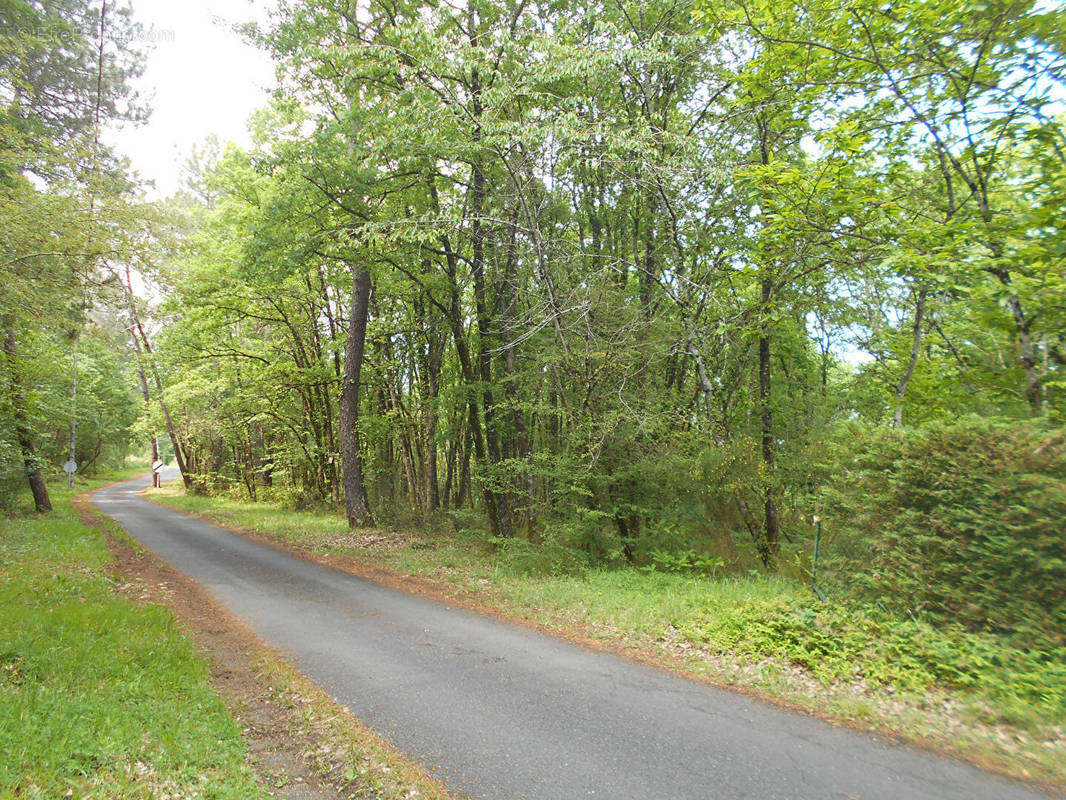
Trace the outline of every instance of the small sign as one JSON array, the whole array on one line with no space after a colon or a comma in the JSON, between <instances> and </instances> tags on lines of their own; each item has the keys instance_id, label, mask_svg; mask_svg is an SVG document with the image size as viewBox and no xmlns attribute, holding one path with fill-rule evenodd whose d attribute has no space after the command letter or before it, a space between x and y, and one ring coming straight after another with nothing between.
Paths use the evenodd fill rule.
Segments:
<instances>
[{"instance_id":1,"label":"small sign","mask_svg":"<svg viewBox=\"0 0 1066 800\"><path fill-rule=\"evenodd\" d=\"M63 471L69 475L73 475L76 472L78 464L72 459L69 459L63 466Z\"/></svg>"},{"instance_id":2,"label":"small sign","mask_svg":"<svg viewBox=\"0 0 1066 800\"><path fill-rule=\"evenodd\" d=\"M152 463L152 470L157 473L165 467L163 460L157 460Z\"/></svg>"}]
</instances>

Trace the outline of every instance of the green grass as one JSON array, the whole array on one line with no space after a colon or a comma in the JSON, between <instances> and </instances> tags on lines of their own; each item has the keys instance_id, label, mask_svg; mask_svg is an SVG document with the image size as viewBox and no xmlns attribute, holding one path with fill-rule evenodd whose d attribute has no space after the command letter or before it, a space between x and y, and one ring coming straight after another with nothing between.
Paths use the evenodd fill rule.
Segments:
<instances>
[{"instance_id":1,"label":"green grass","mask_svg":"<svg viewBox=\"0 0 1066 800\"><path fill-rule=\"evenodd\" d=\"M580 554L520 540L497 545L473 531L350 532L338 516L288 510L280 505L185 495L173 485L151 495L163 503L315 552L350 556L370 565L428 578L478 602L518 617L684 663L685 671L790 702L837 718L891 729L913 739L943 743L987 763L1026 776L1066 783L1066 739L1060 723L1066 716L1066 652L1016 649L996 636L938 627L920 619L892 617L873 606L835 600L819 603L803 583L762 572L714 577L626 568L589 569Z\"/></svg>"},{"instance_id":2,"label":"green grass","mask_svg":"<svg viewBox=\"0 0 1066 800\"><path fill-rule=\"evenodd\" d=\"M237 799L266 797L245 765L245 747L238 728L210 686L207 666L184 638L169 611L159 607L140 607L117 595L107 571L109 556L101 530L80 523L67 489L50 487L56 512L46 515L21 515L0 519L0 795L33 798L150 798L168 796ZM100 479L79 484L78 492L107 481Z\"/></svg>"}]
</instances>

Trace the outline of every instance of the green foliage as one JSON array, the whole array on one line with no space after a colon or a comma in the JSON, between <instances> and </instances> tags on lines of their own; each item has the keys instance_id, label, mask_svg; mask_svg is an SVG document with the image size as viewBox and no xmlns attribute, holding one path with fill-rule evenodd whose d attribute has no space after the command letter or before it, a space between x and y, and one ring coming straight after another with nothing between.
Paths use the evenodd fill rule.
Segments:
<instances>
[{"instance_id":1,"label":"green foliage","mask_svg":"<svg viewBox=\"0 0 1066 800\"><path fill-rule=\"evenodd\" d=\"M64 797L149 798L171 793L216 799L258 797L262 794L244 763L244 746L238 728L211 687L207 667L182 634L169 612L157 607L139 607L115 594L112 579L105 574L109 558L101 533L80 523L65 498L54 516L0 520L0 753L0 794L31 797Z\"/></svg>"},{"instance_id":2,"label":"green foliage","mask_svg":"<svg viewBox=\"0 0 1066 800\"><path fill-rule=\"evenodd\" d=\"M777 657L805 669L824 683L861 680L870 686L922 692L937 687L960 690L994 701L996 710L991 720L1026 725L1054 722L1066 714L1066 648L1029 649L1010 646L994 635L976 633L923 621L892 616L873 606L832 602L813 606L779 596L729 604L711 601L698 611L674 622L684 635L704 648L738 655L753 661Z\"/></svg>"},{"instance_id":3,"label":"green foliage","mask_svg":"<svg viewBox=\"0 0 1066 800\"><path fill-rule=\"evenodd\" d=\"M586 548L575 547L563 531L562 535L555 533L538 542L532 542L519 538L506 539L495 543L493 549L496 568L501 574L520 576L558 576L579 574L590 568L595 559Z\"/></svg>"},{"instance_id":4,"label":"green foliage","mask_svg":"<svg viewBox=\"0 0 1066 800\"><path fill-rule=\"evenodd\" d=\"M325 0L287 6L256 38L279 63L280 95L255 121L252 151L231 148L200 165L191 236L170 269L169 324L159 343L171 398L200 488L289 499L307 509L339 506L337 401L353 268L366 268L373 285L358 423L370 499L383 520L408 521L479 506L494 531L564 541L597 563L673 564L661 554L706 554L740 570L755 561L807 567L810 499L817 495L825 429L835 419L857 416L871 426L895 419L918 425L962 413L1059 415L1062 131L1045 106L1065 59L1054 31L1062 12L1033 5L909 3L907 16L887 15L872 1L844 9L822 2L785 12L764 1L690 6L669 0L600 9L473 1L468 8L369 5L356 21ZM781 540L768 543L773 516L780 524Z\"/></svg>"},{"instance_id":5,"label":"green foliage","mask_svg":"<svg viewBox=\"0 0 1066 800\"><path fill-rule=\"evenodd\" d=\"M127 3L106 3L106 17L100 4L79 0L33 3L16 0L0 3L0 244L0 339L4 346L0 390L0 485L10 487L40 469L46 476L67 460L71 414L82 434L72 455L83 471L119 463L126 453L136 405L129 379L126 328L116 320L116 262L132 263L144 256L143 242L161 239L161 228L142 238L148 213L130 200L130 184L120 164L99 137L101 123L141 120L144 112L130 83L140 73L141 55L132 45L140 33ZM73 351L80 345L80 406L72 412Z\"/></svg>"},{"instance_id":6,"label":"green foliage","mask_svg":"<svg viewBox=\"0 0 1066 800\"><path fill-rule=\"evenodd\" d=\"M915 429L856 434L850 426L842 431L824 503L827 532L827 576L837 591L953 625L1008 634L1019 643L1061 647L1066 641L1066 552L1063 547L1062 520L1066 518L1066 435L1041 423L972 418Z\"/></svg>"},{"instance_id":7,"label":"green foliage","mask_svg":"<svg viewBox=\"0 0 1066 800\"><path fill-rule=\"evenodd\" d=\"M660 550L652 550L648 555L652 568L665 572L671 572L681 574L695 574L713 577L719 574L728 563L723 558L692 551L675 552Z\"/></svg>"},{"instance_id":8,"label":"green foliage","mask_svg":"<svg viewBox=\"0 0 1066 800\"><path fill-rule=\"evenodd\" d=\"M12 0L0 4L0 93L5 99L0 115L0 185L9 181L17 174L29 170L48 180L80 171L79 158L86 156L97 116L105 122L143 119L144 110L130 84L140 73L142 54L130 45L140 39L141 27L132 19L129 4L109 2L104 30L103 63L99 63L100 8L87 0L58 0L46 4Z\"/></svg>"}]
</instances>

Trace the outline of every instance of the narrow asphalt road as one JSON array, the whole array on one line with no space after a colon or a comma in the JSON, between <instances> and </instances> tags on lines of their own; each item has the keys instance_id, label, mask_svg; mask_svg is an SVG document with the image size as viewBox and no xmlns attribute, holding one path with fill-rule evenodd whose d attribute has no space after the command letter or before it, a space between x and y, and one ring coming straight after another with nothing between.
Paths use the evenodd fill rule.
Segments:
<instances>
[{"instance_id":1,"label":"narrow asphalt road","mask_svg":"<svg viewBox=\"0 0 1066 800\"><path fill-rule=\"evenodd\" d=\"M560 800L593 797L615 800L714 800L802 798L1009 800L1042 796L1022 786L966 766L779 709L735 693L692 682L606 654L594 652L476 614L409 595L292 556L137 497L145 479L97 491L93 502L148 548L200 584L271 643L290 653L302 670L401 749L433 767L453 788L477 798Z\"/></svg>"}]
</instances>

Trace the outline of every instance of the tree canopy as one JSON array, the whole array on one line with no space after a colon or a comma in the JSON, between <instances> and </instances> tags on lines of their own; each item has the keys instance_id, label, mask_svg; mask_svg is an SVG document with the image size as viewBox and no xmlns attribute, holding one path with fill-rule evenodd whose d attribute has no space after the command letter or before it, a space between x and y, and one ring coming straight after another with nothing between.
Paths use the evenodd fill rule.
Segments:
<instances>
[{"instance_id":1,"label":"tree canopy","mask_svg":"<svg viewBox=\"0 0 1066 800\"><path fill-rule=\"evenodd\" d=\"M188 191L159 216L140 210L81 246L93 259L37 258L2 288L21 309L48 302L77 318L70 287L111 286L132 336L145 408L138 431L166 429L190 489L280 497L304 507L344 508L351 525L479 518L494 537L557 542L605 562L650 563L653 552L695 553L740 567L807 564L817 518L857 446L883 447L886 428L904 435L959 419L995 438L998 425L1053 432L1063 425L1064 304L1063 11L1045 3L975 0L903 3L629 2L349 2L286 0L266 26L245 31L277 61L278 89L252 122L253 146L208 148L194 158ZM4 44L5 126L59 146L87 117L66 102L86 94L62 66L88 55L87 10L57 12L82 43L18 73L33 44ZM5 151L10 199L26 214L40 204L78 204L76 191L41 191L18 174L39 169L13 146ZM108 62L98 111L136 115L125 85L135 60ZM104 241L123 254L107 262L150 273L165 299L148 311L118 269L100 269ZM22 253L44 252L38 209L21 230L17 215L3 217ZM50 250L70 255L75 228L49 227ZM47 15L45 7L16 3L4 14ZM37 109L56 80L54 114Z\"/></svg>"}]
</instances>

